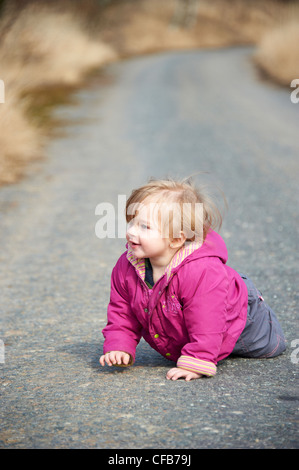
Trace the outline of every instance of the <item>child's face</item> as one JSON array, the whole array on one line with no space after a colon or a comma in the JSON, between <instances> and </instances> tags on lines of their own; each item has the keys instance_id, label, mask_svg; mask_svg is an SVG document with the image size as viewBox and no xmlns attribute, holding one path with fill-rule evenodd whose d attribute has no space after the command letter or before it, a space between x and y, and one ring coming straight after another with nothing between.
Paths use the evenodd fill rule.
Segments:
<instances>
[{"instance_id":1,"label":"child's face","mask_svg":"<svg viewBox=\"0 0 299 470\"><path fill-rule=\"evenodd\" d=\"M129 222L126 235L126 239L136 258L147 258L154 259L165 256L170 250L170 246L171 240L163 235L159 223L153 215L153 213L149 204L145 204L138 212L138 214Z\"/></svg>"}]
</instances>

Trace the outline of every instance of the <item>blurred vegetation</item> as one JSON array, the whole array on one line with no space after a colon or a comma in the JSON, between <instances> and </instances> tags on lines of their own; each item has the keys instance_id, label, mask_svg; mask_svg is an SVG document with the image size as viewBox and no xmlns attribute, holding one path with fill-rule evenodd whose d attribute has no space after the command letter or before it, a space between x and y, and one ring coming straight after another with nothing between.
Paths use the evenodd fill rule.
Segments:
<instances>
[{"instance_id":1,"label":"blurred vegetation","mask_svg":"<svg viewBox=\"0 0 299 470\"><path fill-rule=\"evenodd\" d=\"M254 63L264 75L277 83L288 87L292 79L299 78L299 1L292 0L198 0L0 0L0 78L5 84L5 103L0 105L0 184L14 183L23 175L30 161L43 155L43 149L51 130L56 123L51 118L52 110L57 104L69 100L71 91L83 84L92 70L98 70L107 63L128 57L170 50L225 47L240 45L255 45Z\"/></svg>"}]
</instances>

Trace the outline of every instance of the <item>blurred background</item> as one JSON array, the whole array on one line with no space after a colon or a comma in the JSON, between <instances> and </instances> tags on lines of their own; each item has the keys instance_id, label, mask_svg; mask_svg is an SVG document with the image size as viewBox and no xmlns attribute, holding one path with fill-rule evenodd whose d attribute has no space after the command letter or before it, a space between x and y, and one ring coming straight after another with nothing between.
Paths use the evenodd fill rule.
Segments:
<instances>
[{"instance_id":1,"label":"blurred background","mask_svg":"<svg viewBox=\"0 0 299 470\"><path fill-rule=\"evenodd\" d=\"M110 62L138 55L170 50L224 47L238 45L256 45L253 59L261 78L289 88L293 78L299 78L299 2L283 0L151 0L55 0L48 1L16 0L0 0L0 77L5 87L5 102L0 104L0 186L18 181L25 174L29 162L42 157L44 146L56 124L51 117L51 111L55 105L68 99L74 89L81 87L93 71Z\"/></svg>"}]
</instances>

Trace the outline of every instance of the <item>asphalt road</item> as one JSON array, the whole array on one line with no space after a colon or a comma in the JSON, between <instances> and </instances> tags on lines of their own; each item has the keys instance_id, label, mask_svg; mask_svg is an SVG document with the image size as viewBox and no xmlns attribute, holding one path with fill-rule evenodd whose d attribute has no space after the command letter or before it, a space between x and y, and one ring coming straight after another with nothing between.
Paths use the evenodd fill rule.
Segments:
<instances>
[{"instance_id":1,"label":"asphalt road","mask_svg":"<svg viewBox=\"0 0 299 470\"><path fill-rule=\"evenodd\" d=\"M0 272L1 294L1 422L0 444L2 448L197 449L234 448L298 448L298 351L299 343L298 314L298 164L299 148L298 129L299 105L291 103L289 91L260 80L251 62L251 48L234 48L229 50L177 52L137 58L110 65L83 90L76 94L77 105L58 107L57 116L70 120L64 134L49 143L46 161L37 165L37 171L20 183L0 189L1 221L1 257ZM187 176L197 172L206 172L195 179L223 190L229 206L221 232L229 251L229 265L249 275L255 282L280 319L288 341L288 349L284 355L270 360L229 358L221 363L215 378L192 381L166 381L165 374L173 364L160 356L142 341L138 347L136 363L130 369L102 368L98 364L103 342L101 331L105 324L111 270L125 245L124 238L99 239L95 234L95 208L99 203L108 202L117 208L118 195L125 195L152 176Z\"/></svg>"}]
</instances>

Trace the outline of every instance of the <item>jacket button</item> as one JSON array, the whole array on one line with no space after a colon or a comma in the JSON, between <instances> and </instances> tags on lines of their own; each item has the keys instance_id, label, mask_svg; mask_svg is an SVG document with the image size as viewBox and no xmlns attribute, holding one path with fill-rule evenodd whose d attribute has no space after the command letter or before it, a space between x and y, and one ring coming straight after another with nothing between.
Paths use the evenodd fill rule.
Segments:
<instances>
[{"instance_id":1,"label":"jacket button","mask_svg":"<svg viewBox=\"0 0 299 470\"><path fill-rule=\"evenodd\" d=\"M154 338L158 338L159 336L159 334L155 334L154 337Z\"/></svg>"},{"instance_id":2,"label":"jacket button","mask_svg":"<svg viewBox=\"0 0 299 470\"><path fill-rule=\"evenodd\" d=\"M145 307L144 312L147 313L148 311L147 307L146 309Z\"/></svg>"}]
</instances>

